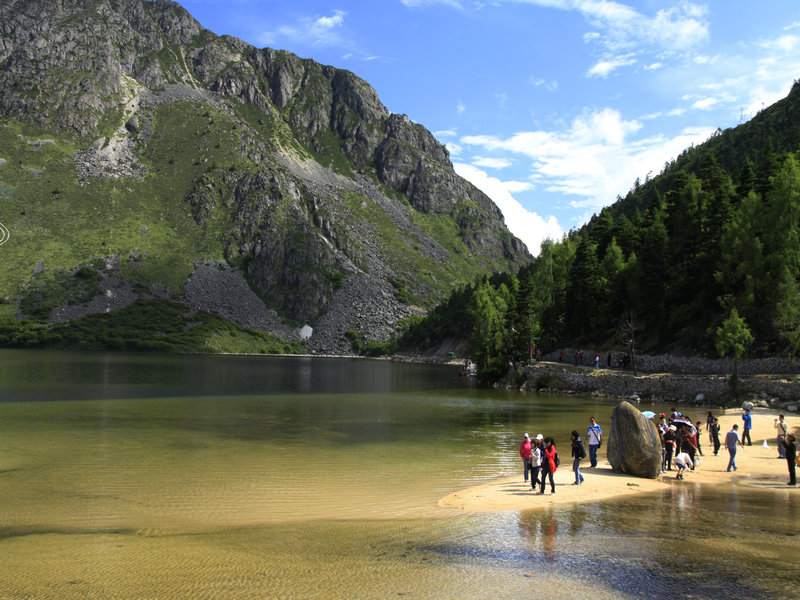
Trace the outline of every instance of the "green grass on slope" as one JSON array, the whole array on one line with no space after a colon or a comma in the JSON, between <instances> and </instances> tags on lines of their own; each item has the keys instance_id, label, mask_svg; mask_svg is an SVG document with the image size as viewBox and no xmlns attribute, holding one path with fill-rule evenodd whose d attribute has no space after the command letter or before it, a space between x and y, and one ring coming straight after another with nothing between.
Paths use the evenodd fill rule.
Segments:
<instances>
[{"instance_id":1,"label":"green grass on slope","mask_svg":"<svg viewBox=\"0 0 800 600\"><path fill-rule=\"evenodd\" d=\"M23 347L41 347L86 350L111 350L177 352L229 352L271 354L302 353L306 348L301 342L285 342L274 336L235 325L207 313L189 313L183 304L158 299L137 301L129 307L118 311L88 315L65 323L47 326L27 321L17 321L11 318L0 320L0 346Z\"/></svg>"},{"instance_id":2,"label":"green grass on slope","mask_svg":"<svg viewBox=\"0 0 800 600\"><path fill-rule=\"evenodd\" d=\"M95 257L120 256L124 277L146 286L156 281L180 293L196 258L221 259L220 232L226 220L223 207L201 227L196 224L184 199L199 175L213 170L242 168L237 152L240 134L234 121L210 107L191 101L182 101L161 106L155 111L153 136L140 154L150 170L142 182L133 178L78 180L73 158L76 148L51 137L45 132L27 129L13 121L0 122L0 158L7 162L0 169L0 222L10 231L10 238L0 248L0 298L19 294L37 265L50 273L62 268L71 269Z\"/></svg>"}]
</instances>

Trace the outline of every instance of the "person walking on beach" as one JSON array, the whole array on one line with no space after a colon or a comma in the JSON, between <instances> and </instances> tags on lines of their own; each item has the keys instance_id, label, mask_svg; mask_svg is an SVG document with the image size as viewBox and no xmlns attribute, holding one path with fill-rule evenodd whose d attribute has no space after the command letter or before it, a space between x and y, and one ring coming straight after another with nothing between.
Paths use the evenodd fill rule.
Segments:
<instances>
[{"instance_id":1,"label":"person walking on beach","mask_svg":"<svg viewBox=\"0 0 800 600\"><path fill-rule=\"evenodd\" d=\"M750 433L752 428L752 417L749 409L745 408L742 417L743 423L744 421L743 441L746 440L748 446L752 446L751 435ZM745 445L742 443L742 447Z\"/></svg>"},{"instance_id":2,"label":"person walking on beach","mask_svg":"<svg viewBox=\"0 0 800 600\"><path fill-rule=\"evenodd\" d=\"M732 430L726 434L725 445L730 455L730 459L728 464L727 471L730 472L732 467L735 472L738 469L735 463L735 458L738 446L744 447L738 432L738 424L734 424Z\"/></svg>"},{"instance_id":3,"label":"person walking on beach","mask_svg":"<svg viewBox=\"0 0 800 600\"><path fill-rule=\"evenodd\" d=\"M530 469L531 469L531 440L529 435L526 431L523 436L523 440L520 445L519 453L523 461L524 477L524 482L527 483Z\"/></svg>"},{"instance_id":4,"label":"person walking on beach","mask_svg":"<svg viewBox=\"0 0 800 600\"><path fill-rule=\"evenodd\" d=\"M783 443L788 433L788 424L784 420L784 415L780 414L775 421L775 427L777 431L777 441L779 454L779 458L785 458L785 448Z\"/></svg>"},{"instance_id":5,"label":"person walking on beach","mask_svg":"<svg viewBox=\"0 0 800 600\"><path fill-rule=\"evenodd\" d=\"M789 473L789 478L788 485L792 486L796 486L796 469L797 443L794 435L788 433L785 438L781 442L787 462Z\"/></svg>"},{"instance_id":6,"label":"person walking on beach","mask_svg":"<svg viewBox=\"0 0 800 600\"><path fill-rule=\"evenodd\" d=\"M584 478L580 472L580 463L582 459L586 457L586 449L577 431L573 430L571 434L572 444L573 470L575 474L575 479L574 486L583 483Z\"/></svg>"},{"instance_id":7,"label":"person walking on beach","mask_svg":"<svg viewBox=\"0 0 800 600\"><path fill-rule=\"evenodd\" d=\"M702 425L701 421L697 421L694 429L694 433L693 440L696 444L697 452L702 456L704 455L702 450L701 441L701 437L700 433Z\"/></svg>"},{"instance_id":8,"label":"person walking on beach","mask_svg":"<svg viewBox=\"0 0 800 600\"><path fill-rule=\"evenodd\" d=\"M543 454L542 456L543 448L543 436L539 433L532 442L531 453L531 485L534 492L540 483L539 478L542 462Z\"/></svg>"},{"instance_id":9,"label":"person walking on beach","mask_svg":"<svg viewBox=\"0 0 800 600\"><path fill-rule=\"evenodd\" d=\"M602 442L603 432L599 425L597 423L595 417L590 417L590 425L587 431L587 436L589 444L589 450L590 466L594 468L598 465L597 456L597 452L600 447Z\"/></svg>"},{"instance_id":10,"label":"person walking on beach","mask_svg":"<svg viewBox=\"0 0 800 600\"><path fill-rule=\"evenodd\" d=\"M714 418L709 428L709 431L714 450L714 456L718 455L719 450L720 446L720 440L719 436L720 428L719 422L717 418Z\"/></svg>"},{"instance_id":11,"label":"person walking on beach","mask_svg":"<svg viewBox=\"0 0 800 600\"><path fill-rule=\"evenodd\" d=\"M551 495L555 494L554 474L557 468L556 461L556 447L552 438L548 437L543 440L545 445L542 454L541 488L539 494L544 494L544 490L546 485L546 478L549 478L551 489Z\"/></svg>"}]
</instances>

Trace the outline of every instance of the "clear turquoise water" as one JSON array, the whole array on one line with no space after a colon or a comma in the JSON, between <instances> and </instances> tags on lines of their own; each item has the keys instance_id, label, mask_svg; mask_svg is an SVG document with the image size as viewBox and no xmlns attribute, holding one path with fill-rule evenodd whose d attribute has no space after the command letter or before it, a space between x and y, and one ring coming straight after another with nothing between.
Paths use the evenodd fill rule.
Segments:
<instances>
[{"instance_id":1,"label":"clear turquoise water","mask_svg":"<svg viewBox=\"0 0 800 600\"><path fill-rule=\"evenodd\" d=\"M594 414L605 429L613 406L587 398L543 396L479 389L451 368L356 360L266 357L163 356L0 351L0 598L374 598L392 596L427 598L658 598L662 597L725 598L797 597L799 496L791 489L780 495L727 487L719 490L684 484L661 494L526 513L469 514L438 508L437 499L456 489L519 471L517 448L523 430L565 440Z\"/></svg>"}]
</instances>

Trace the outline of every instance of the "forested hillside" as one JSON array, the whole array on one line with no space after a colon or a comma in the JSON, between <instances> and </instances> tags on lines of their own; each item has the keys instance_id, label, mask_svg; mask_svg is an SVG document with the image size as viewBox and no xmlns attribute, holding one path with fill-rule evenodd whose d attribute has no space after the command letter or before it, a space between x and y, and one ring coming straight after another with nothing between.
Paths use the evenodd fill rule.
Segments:
<instances>
[{"instance_id":1,"label":"forested hillside","mask_svg":"<svg viewBox=\"0 0 800 600\"><path fill-rule=\"evenodd\" d=\"M800 141L800 85L796 82L788 96L744 125L717 134L703 145L687 150L656 177L635 185L626 196L593 217L587 225L557 241L544 242L539 256L515 275L495 275L457 292L422 322L410 328L400 343L407 348L427 348L450 336L470 337L472 357L485 372L500 372L516 352L526 355L535 343L544 353L565 345L590 345L596 349L626 350L632 341L646 351L714 355L727 349L716 329L735 323L749 355L794 353L800 345Z\"/></svg>"}]
</instances>

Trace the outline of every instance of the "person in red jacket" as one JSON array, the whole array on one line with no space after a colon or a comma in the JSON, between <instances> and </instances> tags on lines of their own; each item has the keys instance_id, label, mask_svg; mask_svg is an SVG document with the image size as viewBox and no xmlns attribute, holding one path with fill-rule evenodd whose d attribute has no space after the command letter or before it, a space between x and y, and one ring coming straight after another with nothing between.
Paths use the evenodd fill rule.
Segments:
<instances>
[{"instance_id":1,"label":"person in red jacket","mask_svg":"<svg viewBox=\"0 0 800 600\"><path fill-rule=\"evenodd\" d=\"M544 494L546 479L549 475L551 490L551 495L555 494L554 474L557 468L556 461L556 448L554 441L550 436L544 439L545 445L542 454L541 487L539 493L540 494Z\"/></svg>"},{"instance_id":2,"label":"person in red jacket","mask_svg":"<svg viewBox=\"0 0 800 600\"><path fill-rule=\"evenodd\" d=\"M523 440L520 446L519 452L521 457L523 460L524 478L524 482L527 483L529 479L529 473L532 469L531 462L532 455L531 454L531 438L527 432L523 435Z\"/></svg>"}]
</instances>

